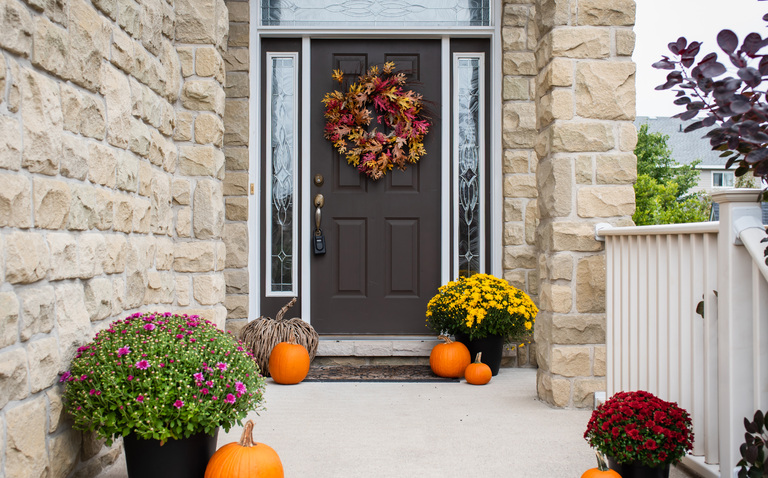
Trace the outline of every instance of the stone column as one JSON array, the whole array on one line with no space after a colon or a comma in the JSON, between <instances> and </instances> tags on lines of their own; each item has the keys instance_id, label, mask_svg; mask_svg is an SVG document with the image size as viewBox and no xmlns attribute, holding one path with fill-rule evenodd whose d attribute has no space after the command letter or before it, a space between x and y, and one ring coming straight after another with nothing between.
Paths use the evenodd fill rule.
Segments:
<instances>
[{"instance_id":1,"label":"stone column","mask_svg":"<svg viewBox=\"0 0 768 478\"><path fill-rule=\"evenodd\" d=\"M539 222L536 237L538 251L539 297L540 310L535 329L539 370L537 384L539 398L559 407L592 407L594 392L605 388L605 261L601 243L594 239L594 223L601 222L630 226L634 205L633 183L636 178L636 160L633 153L637 137L633 122L635 115L635 65L631 60L635 4L633 0L540 0L537 5L536 22L540 37L536 52L536 107L538 136L536 145Z\"/></svg>"}]
</instances>

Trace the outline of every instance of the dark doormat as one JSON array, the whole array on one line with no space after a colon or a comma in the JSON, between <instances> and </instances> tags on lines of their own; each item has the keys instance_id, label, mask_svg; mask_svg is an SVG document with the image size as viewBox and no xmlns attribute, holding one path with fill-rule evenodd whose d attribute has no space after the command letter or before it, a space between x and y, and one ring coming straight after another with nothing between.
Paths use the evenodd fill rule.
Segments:
<instances>
[{"instance_id":1,"label":"dark doormat","mask_svg":"<svg viewBox=\"0 0 768 478\"><path fill-rule=\"evenodd\" d=\"M439 377L433 373L428 365L364 365L354 366L332 365L325 365L321 366L312 366L304 382L458 382L460 379Z\"/></svg>"}]
</instances>

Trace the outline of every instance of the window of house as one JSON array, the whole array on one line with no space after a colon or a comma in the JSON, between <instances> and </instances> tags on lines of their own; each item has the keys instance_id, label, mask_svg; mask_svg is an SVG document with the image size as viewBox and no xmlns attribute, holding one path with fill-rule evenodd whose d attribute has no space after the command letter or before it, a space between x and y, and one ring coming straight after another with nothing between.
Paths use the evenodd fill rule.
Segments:
<instances>
[{"instance_id":1,"label":"window of house","mask_svg":"<svg viewBox=\"0 0 768 478\"><path fill-rule=\"evenodd\" d=\"M722 172L712 172L712 187L734 187L734 172L730 171L724 171Z\"/></svg>"}]
</instances>

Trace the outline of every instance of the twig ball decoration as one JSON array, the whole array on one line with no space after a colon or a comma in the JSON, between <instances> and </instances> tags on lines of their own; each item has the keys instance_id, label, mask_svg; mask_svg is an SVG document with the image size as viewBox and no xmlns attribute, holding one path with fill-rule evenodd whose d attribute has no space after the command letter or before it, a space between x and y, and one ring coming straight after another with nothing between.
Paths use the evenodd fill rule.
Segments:
<instances>
[{"instance_id":1,"label":"twig ball decoration","mask_svg":"<svg viewBox=\"0 0 768 478\"><path fill-rule=\"evenodd\" d=\"M293 298L290 302L281 308L274 319L262 316L249 323L241 332L240 338L251 352L261 371L262 375L269 376L269 358L273 348L279 343L290 341L292 332L296 343L304 346L309 354L310 361L314 359L317 351L319 336L312 326L300 318L296 317L286 320L284 316L288 309L296 303L297 299Z\"/></svg>"}]
</instances>

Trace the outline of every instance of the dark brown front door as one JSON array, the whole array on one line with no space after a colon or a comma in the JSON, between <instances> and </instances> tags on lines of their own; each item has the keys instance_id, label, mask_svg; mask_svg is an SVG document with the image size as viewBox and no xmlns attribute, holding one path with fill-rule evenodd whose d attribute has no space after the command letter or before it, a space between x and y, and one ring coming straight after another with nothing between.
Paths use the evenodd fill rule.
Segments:
<instances>
[{"instance_id":1,"label":"dark brown front door","mask_svg":"<svg viewBox=\"0 0 768 478\"><path fill-rule=\"evenodd\" d=\"M425 311L429 298L437 292L440 276L440 184L441 166L439 102L441 96L440 40L401 40L314 40L311 45L311 176L321 175L324 179L322 186L312 183L305 207L312 207L313 198L320 193L326 199L322 210L322 227L326 242L326 254L311 256L311 324L321 334L426 334ZM406 171L394 170L378 181L369 180L332 149L332 144L323 137L325 122L321 100L325 94L340 86L331 76L332 70L339 69L353 81L372 65L380 65L393 60L398 70L410 71L408 87L422 94L429 107L432 124L425 142L427 153L416 165L409 164Z\"/></svg>"}]
</instances>

